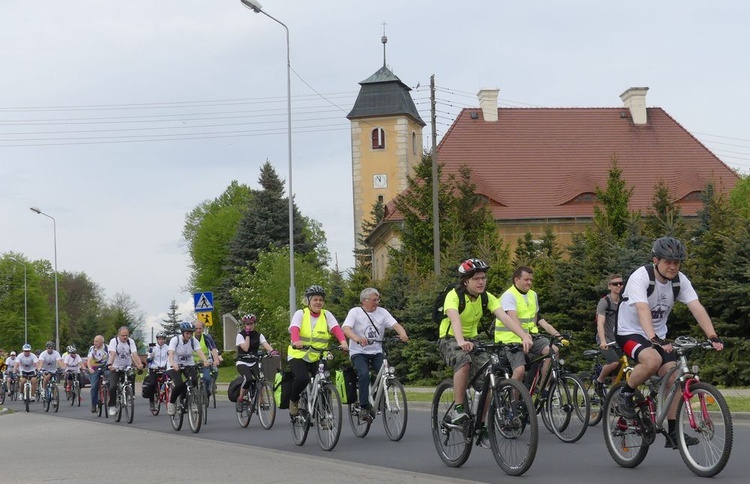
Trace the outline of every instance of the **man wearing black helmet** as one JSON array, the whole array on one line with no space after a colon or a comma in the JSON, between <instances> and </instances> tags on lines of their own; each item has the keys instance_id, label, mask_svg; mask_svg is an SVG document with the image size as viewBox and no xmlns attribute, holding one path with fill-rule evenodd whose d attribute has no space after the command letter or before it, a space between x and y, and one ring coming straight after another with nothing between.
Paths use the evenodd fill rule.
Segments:
<instances>
[{"instance_id":1,"label":"man wearing black helmet","mask_svg":"<svg viewBox=\"0 0 750 484\"><path fill-rule=\"evenodd\" d=\"M619 410L622 416L630 419L635 418L634 390L655 374L662 376L675 364L676 358L672 351L672 346L665 339L667 335L667 319L675 303L675 291L672 284L680 284L676 299L686 305L716 350L723 350L723 344L716 334L710 318L703 305L699 302L697 294L688 278L680 270L680 266L687 256L684 245L677 239L670 237L661 237L654 242L652 249L652 263L635 270L630 277L623 291L618 313L616 343L637 363L619 397ZM668 414L668 429L672 442L667 441L665 446L671 448L676 440L675 422L676 412L680 399L675 400ZM697 445L697 438L685 437L688 445ZM653 270L653 278L649 273Z\"/></svg>"}]
</instances>

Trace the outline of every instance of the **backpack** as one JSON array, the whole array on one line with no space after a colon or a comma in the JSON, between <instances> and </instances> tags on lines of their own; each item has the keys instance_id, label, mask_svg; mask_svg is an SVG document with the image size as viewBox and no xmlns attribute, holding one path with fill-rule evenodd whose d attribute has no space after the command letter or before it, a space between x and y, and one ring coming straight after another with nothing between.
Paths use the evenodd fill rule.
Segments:
<instances>
[{"instance_id":1,"label":"backpack","mask_svg":"<svg viewBox=\"0 0 750 484\"><path fill-rule=\"evenodd\" d=\"M655 272L653 264L644 265L649 277L649 286L647 290L647 297L650 297L653 293L655 289ZM677 298L680 292L681 286L679 273L675 278L671 280L674 301L677 301ZM622 293L624 293L627 286L627 281L623 288ZM627 298L622 298L623 301L627 300Z\"/></svg>"},{"instance_id":2,"label":"backpack","mask_svg":"<svg viewBox=\"0 0 750 484\"><path fill-rule=\"evenodd\" d=\"M438 294L433 304L432 319L434 323L440 325L445 316L444 311L444 304L446 296L451 291L460 287L459 283L453 283L446 286L446 288ZM483 314L487 314L488 300L488 296L486 291L480 294ZM466 306L465 297L459 292L459 304L458 311L460 315L464 311Z\"/></svg>"},{"instance_id":3,"label":"backpack","mask_svg":"<svg viewBox=\"0 0 750 484\"><path fill-rule=\"evenodd\" d=\"M605 311L605 318L613 314L617 314L619 303L613 303L609 295L605 295L601 298L607 300L607 308ZM595 312L594 319L594 325L596 326L598 318L598 313ZM614 309L611 308L614 304Z\"/></svg>"}]
</instances>

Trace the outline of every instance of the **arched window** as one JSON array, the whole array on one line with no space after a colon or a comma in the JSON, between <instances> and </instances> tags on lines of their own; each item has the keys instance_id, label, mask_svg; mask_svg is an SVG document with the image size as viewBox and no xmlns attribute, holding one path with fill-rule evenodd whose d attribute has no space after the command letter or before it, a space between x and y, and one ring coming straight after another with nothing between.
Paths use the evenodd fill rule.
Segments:
<instances>
[{"instance_id":1,"label":"arched window","mask_svg":"<svg viewBox=\"0 0 750 484\"><path fill-rule=\"evenodd\" d=\"M372 130L372 149L385 149L385 131L381 128L376 128Z\"/></svg>"}]
</instances>

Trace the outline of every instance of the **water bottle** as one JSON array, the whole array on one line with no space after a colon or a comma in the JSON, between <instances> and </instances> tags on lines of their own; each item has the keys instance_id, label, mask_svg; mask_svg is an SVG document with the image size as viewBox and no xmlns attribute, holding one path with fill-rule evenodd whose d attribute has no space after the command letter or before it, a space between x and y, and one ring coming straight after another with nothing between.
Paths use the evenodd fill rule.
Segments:
<instances>
[{"instance_id":1,"label":"water bottle","mask_svg":"<svg viewBox=\"0 0 750 484\"><path fill-rule=\"evenodd\" d=\"M482 392L478 391L479 390L474 390L474 396L471 405L471 412L474 416L475 415L477 414L478 404L482 396Z\"/></svg>"}]
</instances>

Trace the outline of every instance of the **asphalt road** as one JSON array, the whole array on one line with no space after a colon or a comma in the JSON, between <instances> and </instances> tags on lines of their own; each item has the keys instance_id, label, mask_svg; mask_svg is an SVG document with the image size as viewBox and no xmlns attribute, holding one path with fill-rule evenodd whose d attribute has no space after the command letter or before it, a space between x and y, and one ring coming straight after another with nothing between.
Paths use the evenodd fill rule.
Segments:
<instances>
[{"instance_id":1,"label":"asphalt road","mask_svg":"<svg viewBox=\"0 0 750 484\"><path fill-rule=\"evenodd\" d=\"M247 429L242 429L236 421L233 405L221 395L216 409L210 408L208 423L196 434L191 433L186 420L180 433L173 430L164 411L157 417L151 416L145 401L138 395L134 424L115 423L113 419L98 418L88 411L88 390L84 390L84 405L72 408L62 401L58 414L49 413L49 417L99 422L104 435L118 427L137 429L143 433L143 445L148 446L152 432L167 434L182 439L194 439L196 449L201 448L201 438L235 445L230 448L240 453L247 446L313 457L318 461L358 464L431 475L438 480L450 479L492 482L507 478L488 451L475 446L469 461L460 469L446 467L436 454L430 431L428 412L424 404L410 408L406 436L399 442L392 442L386 438L381 419L376 420L368 436L362 439L354 436L344 413L345 420L338 446L332 452L325 452L318 445L314 427L303 447L293 444L287 410L278 410L275 426L267 431L261 427L255 415ZM603 441L601 425L591 428L577 444L565 444L541 427L539 449L533 466L521 479L540 479L544 482L575 483L605 480L610 484L644 481L655 482L695 477L683 463L678 452L663 448L663 438L659 436L645 461L636 469L623 469L616 465L609 455ZM735 440L733 454L728 465L717 478L727 483L746 482L750 473L750 461L747 457L747 444L750 440L750 427L747 420L736 420L735 425ZM24 412L21 402L6 402L6 407L18 412ZM39 450L46 463L54 465L55 454ZM44 412L40 403L34 403L29 418ZM210 455L201 458L205 465L210 465ZM73 430L70 442L78 442ZM33 446L37 450L39 439L35 437ZM154 448L151 455L158 455L160 448ZM4 417L0 417L0 436Z\"/></svg>"}]
</instances>

